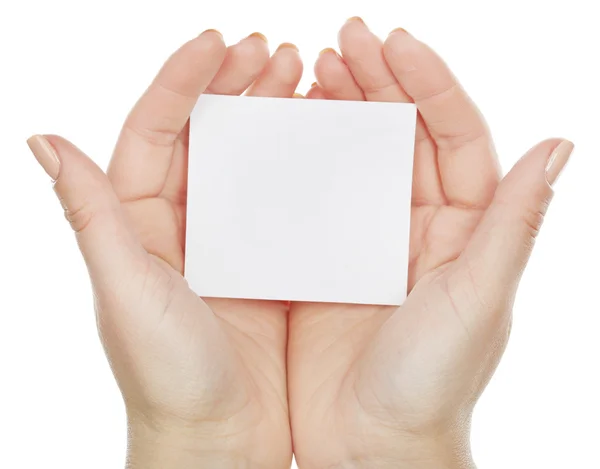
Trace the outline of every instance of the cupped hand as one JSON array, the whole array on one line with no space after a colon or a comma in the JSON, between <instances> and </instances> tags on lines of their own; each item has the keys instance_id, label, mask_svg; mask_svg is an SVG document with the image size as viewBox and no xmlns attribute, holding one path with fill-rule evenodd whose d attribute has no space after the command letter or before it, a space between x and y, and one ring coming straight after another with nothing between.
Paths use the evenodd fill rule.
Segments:
<instances>
[{"instance_id":1,"label":"cupped hand","mask_svg":"<svg viewBox=\"0 0 600 469\"><path fill-rule=\"evenodd\" d=\"M292 98L303 68L296 47L284 43L271 57L263 35L254 34L227 49L219 32L209 30L182 46L167 62L128 116L119 139L107 175L73 145L58 136L34 137L28 142L39 161L55 182L54 186L77 237L92 280L100 335L126 403L130 434L129 466L133 468L174 467L239 467L282 468L290 466L291 452L285 369L288 312L286 303L197 298L183 279L188 142L188 118L200 93L265 95Z\"/></svg>"},{"instance_id":2,"label":"cupped hand","mask_svg":"<svg viewBox=\"0 0 600 469\"><path fill-rule=\"evenodd\" d=\"M400 308L359 305L291 303L288 366L290 406L294 450L300 468L472 468L469 446L469 428L472 409L495 369L508 340L514 294L553 192L551 187L570 155L572 143L555 139L538 144L501 180L492 138L481 115L442 60L429 48L402 29L393 31L383 44L357 17L344 24L339 35L340 55L330 48L322 52L314 68L318 81L307 94L307 98L328 99L415 102L419 112L415 151L408 298Z\"/></svg>"}]
</instances>

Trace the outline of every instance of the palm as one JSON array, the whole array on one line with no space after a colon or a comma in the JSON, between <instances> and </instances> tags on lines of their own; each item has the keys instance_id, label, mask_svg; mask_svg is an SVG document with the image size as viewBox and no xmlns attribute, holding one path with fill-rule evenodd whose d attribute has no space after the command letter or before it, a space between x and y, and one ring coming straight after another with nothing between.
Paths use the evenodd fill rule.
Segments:
<instances>
[{"instance_id":1,"label":"palm","mask_svg":"<svg viewBox=\"0 0 600 469\"><path fill-rule=\"evenodd\" d=\"M172 277L177 299L169 301L177 310L165 315L173 324L160 326L176 336L174 341L188 346L172 360L186 372L188 382L198 382L195 399L204 404L199 408L190 410L198 421L223 422L226 433L215 427L228 451L243 455L263 467L278 466L289 460L291 453L285 369L288 306L285 302L275 302L208 298L200 302L193 300L183 280L186 210L189 114L199 94L204 91L225 94L238 94L250 86L248 93L258 95L291 96L301 73L301 63L296 50L288 47L277 52L270 61L266 44L258 36L251 36L228 49L225 57L216 58L222 51L215 33L207 33L215 44L207 46L207 39L191 41L173 55L127 119L108 172L110 179L133 229L147 252L155 257L153 262ZM214 315L218 330L195 326L194 315ZM264 451L260 442L271 441L274 447ZM185 368L190 356L195 358L190 369ZM210 415L199 414L203 409L210 409ZM219 450L217 441L212 450Z\"/></svg>"},{"instance_id":2,"label":"palm","mask_svg":"<svg viewBox=\"0 0 600 469\"><path fill-rule=\"evenodd\" d=\"M187 184L185 170L187 164L188 150L187 138L182 134L173 142L172 157L172 162L168 170L164 186L158 194L146 196L135 200L122 202L122 206L128 214L138 237L147 251L168 263L179 273L183 273L184 258L186 200Z\"/></svg>"},{"instance_id":3,"label":"palm","mask_svg":"<svg viewBox=\"0 0 600 469\"><path fill-rule=\"evenodd\" d=\"M398 351L398 341L411 342L411 337L423 325L417 321L402 321L402 333L391 336L386 330L397 308L359 305L298 304L293 305L290 314L290 387L292 391L291 409L293 421L294 443L299 461L313 460L315 465L330 464L342 459L349 451L361 458L371 453L373 447L383 447L373 436L391 424L397 424L396 416L427 415L428 408L416 409L415 394L429 391L426 386L407 394L408 382L414 389L415 375L420 373L423 377L434 376L439 372L424 368L415 369L414 355L427 355L424 350L440 350L438 340L442 340L438 328L432 328L430 338L423 338L422 349L402 350L406 355L388 359ZM425 277L434 270L451 262L461 253L482 214L482 210L454 207L446 203L442 205L430 204L412 204L409 290L423 278L423 288L432 290ZM462 326L453 313L436 319L438 324L463 336ZM427 314L423 301L418 300L404 306L406 316ZM408 417L403 417L407 432L422 430ZM326 438L328 442L325 455L320 443ZM444 348L436 360L443 360ZM417 148L416 158L422 158Z\"/></svg>"},{"instance_id":4,"label":"palm","mask_svg":"<svg viewBox=\"0 0 600 469\"><path fill-rule=\"evenodd\" d=\"M250 383L225 383L229 386L243 387L250 390L257 390L273 393L275 398L281 402L280 410L285 410L285 380L282 372L287 326L287 306L280 302L264 302L244 300L206 299L205 302L211 310L221 321L221 325L229 340L229 344L237 353L223 355L244 358L225 365L228 369L245 368L234 373L240 381L247 379ZM188 153L187 128L174 141L170 165L163 189L158 195L145 197L132 201L126 201L121 204L132 222L133 227L146 251L170 265L177 274L183 275L184 259L187 180L186 171ZM260 373L253 363L263 363ZM193 332L188 329L179 331L184 335ZM254 395L257 402L261 402L260 396ZM281 419L288 418L282 414Z\"/></svg>"},{"instance_id":5,"label":"palm","mask_svg":"<svg viewBox=\"0 0 600 469\"><path fill-rule=\"evenodd\" d=\"M411 228L409 266L409 290L427 273L457 258L465 246L482 215L482 210L476 208L458 207L450 205L444 195L444 200L441 204L413 202L411 210ZM424 145L416 145L415 157L433 162L438 160L437 151L419 148ZM428 166L432 172L437 172L438 168L434 163ZM429 136L427 139L428 147L435 147ZM434 154L425 156L421 152L429 152ZM444 190L439 186L439 190L442 195Z\"/></svg>"},{"instance_id":6,"label":"palm","mask_svg":"<svg viewBox=\"0 0 600 469\"><path fill-rule=\"evenodd\" d=\"M442 63L425 46L405 43L414 39L403 38L405 48L398 53L397 62L412 60L424 69L408 72L403 83L393 75L402 65L387 63L381 52L381 43L361 22L353 21L346 24L339 35L343 58L331 53L322 54L314 68L320 83L310 91L308 97L332 99L364 99L378 101L416 101L420 112L415 150L408 289L414 291L402 308L359 305L293 303L290 313L289 371L290 403L295 451L301 467L332 467L345 459L364 460L378 447L380 456L393 458L397 444L377 437L391 427L400 432L423 431L421 418L431 409L419 407L419 397L433 392L427 381L450 370L441 369L454 340L464 338L464 327L452 308L453 300L448 285L436 281L433 273L443 271L462 253L494 192L498 179L494 151L484 123ZM434 298L448 307L432 312L428 301ZM443 397L430 395L430 400L442 402ZM468 164L456 169L459 161ZM432 358L422 362L416 357ZM477 182L461 183L472 178ZM449 170L449 160L455 166Z\"/></svg>"}]
</instances>

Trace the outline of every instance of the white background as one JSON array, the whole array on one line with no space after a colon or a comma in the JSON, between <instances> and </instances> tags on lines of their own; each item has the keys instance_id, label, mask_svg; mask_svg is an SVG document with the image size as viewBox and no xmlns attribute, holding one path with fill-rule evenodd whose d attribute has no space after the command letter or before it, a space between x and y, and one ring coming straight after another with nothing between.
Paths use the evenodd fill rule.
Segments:
<instances>
[{"instance_id":1,"label":"white background","mask_svg":"<svg viewBox=\"0 0 600 469\"><path fill-rule=\"evenodd\" d=\"M1 145L0 226L0 467L13 469L43 467L102 469L123 467L126 434L123 405L97 339L90 290L84 265L48 179L26 148L25 140L31 133L60 133L71 139L106 167L120 125L128 110L164 60L177 46L207 28L219 28L230 44L258 29L269 37L273 49L280 41L296 42L307 65L301 90L305 91L313 80L312 64L320 49L335 44L337 29L347 17L360 14L377 34L402 26L437 49L445 57L484 112L493 131L503 167L508 168L531 144L550 136L566 136L577 143L574 157L556 188L557 192L517 299L512 339L501 366L476 410L472 436L474 456L481 469L532 468L598 468L600 432L600 340L598 216L600 164L597 141L600 108L598 54L600 35L593 1L481 1L443 0L282 1L115 1L20 0L0 5L0 125Z\"/></svg>"}]
</instances>

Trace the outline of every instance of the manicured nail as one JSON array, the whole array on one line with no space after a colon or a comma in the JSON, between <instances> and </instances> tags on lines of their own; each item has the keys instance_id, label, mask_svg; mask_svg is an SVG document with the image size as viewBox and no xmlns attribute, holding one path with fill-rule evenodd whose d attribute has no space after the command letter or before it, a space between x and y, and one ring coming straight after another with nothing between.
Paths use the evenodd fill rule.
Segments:
<instances>
[{"instance_id":1,"label":"manicured nail","mask_svg":"<svg viewBox=\"0 0 600 469\"><path fill-rule=\"evenodd\" d=\"M268 41L265 35L259 32L255 32L251 34L247 37L254 37L258 38L262 40L266 43L268 43Z\"/></svg>"},{"instance_id":2,"label":"manicured nail","mask_svg":"<svg viewBox=\"0 0 600 469\"><path fill-rule=\"evenodd\" d=\"M304 98L304 95L303 95L299 93L294 93L293 96L293 98Z\"/></svg>"},{"instance_id":3,"label":"manicured nail","mask_svg":"<svg viewBox=\"0 0 600 469\"><path fill-rule=\"evenodd\" d=\"M332 48L324 48L319 54L319 56L329 53L333 53L337 55L337 52Z\"/></svg>"},{"instance_id":4,"label":"manicured nail","mask_svg":"<svg viewBox=\"0 0 600 469\"><path fill-rule=\"evenodd\" d=\"M281 43L277 49L278 50L288 48L294 49L297 51L299 51L298 47L294 44L290 43Z\"/></svg>"},{"instance_id":5,"label":"manicured nail","mask_svg":"<svg viewBox=\"0 0 600 469\"><path fill-rule=\"evenodd\" d=\"M318 82L314 82L311 84L311 88L313 88L317 86L318 84Z\"/></svg>"},{"instance_id":6,"label":"manicured nail","mask_svg":"<svg viewBox=\"0 0 600 469\"><path fill-rule=\"evenodd\" d=\"M28 146L38 162L52 180L54 182L58 177L60 169L60 161L56 152L46 138L41 135L34 135L27 140Z\"/></svg>"},{"instance_id":7,"label":"manicured nail","mask_svg":"<svg viewBox=\"0 0 600 469\"><path fill-rule=\"evenodd\" d=\"M223 36L221 32L215 29L207 29L201 34L210 33L215 33L222 37L223 39Z\"/></svg>"},{"instance_id":8,"label":"manicured nail","mask_svg":"<svg viewBox=\"0 0 600 469\"><path fill-rule=\"evenodd\" d=\"M388 34L391 35L397 33L403 33L408 34L408 32L403 28L399 27L394 29Z\"/></svg>"},{"instance_id":9,"label":"manicured nail","mask_svg":"<svg viewBox=\"0 0 600 469\"><path fill-rule=\"evenodd\" d=\"M353 16L355 17L348 18L346 22L348 23L351 22L355 21L360 22L364 24L365 24L364 20L361 17L357 16Z\"/></svg>"},{"instance_id":10,"label":"manicured nail","mask_svg":"<svg viewBox=\"0 0 600 469\"><path fill-rule=\"evenodd\" d=\"M558 145L549 157L546 167L546 180L551 186L554 185L567 163L574 149L574 144L568 140L564 140Z\"/></svg>"}]
</instances>

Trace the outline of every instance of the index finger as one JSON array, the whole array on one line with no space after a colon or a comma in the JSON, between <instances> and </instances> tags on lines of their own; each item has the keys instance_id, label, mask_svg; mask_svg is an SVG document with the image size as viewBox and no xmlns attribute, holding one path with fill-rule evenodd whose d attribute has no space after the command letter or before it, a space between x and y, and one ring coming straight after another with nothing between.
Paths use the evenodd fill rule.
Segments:
<instances>
[{"instance_id":1,"label":"index finger","mask_svg":"<svg viewBox=\"0 0 600 469\"><path fill-rule=\"evenodd\" d=\"M115 190L121 201L130 200L157 195L162 189L170 166L174 143L183 129L198 98L205 90L219 70L226 54L226 46L220 33L214 30L207 30L196 38L186 43L168 59L154 80L132 110L126 120L117 143L114 154L108 169L108 174Z\"/></svg>"}]
</instances>

